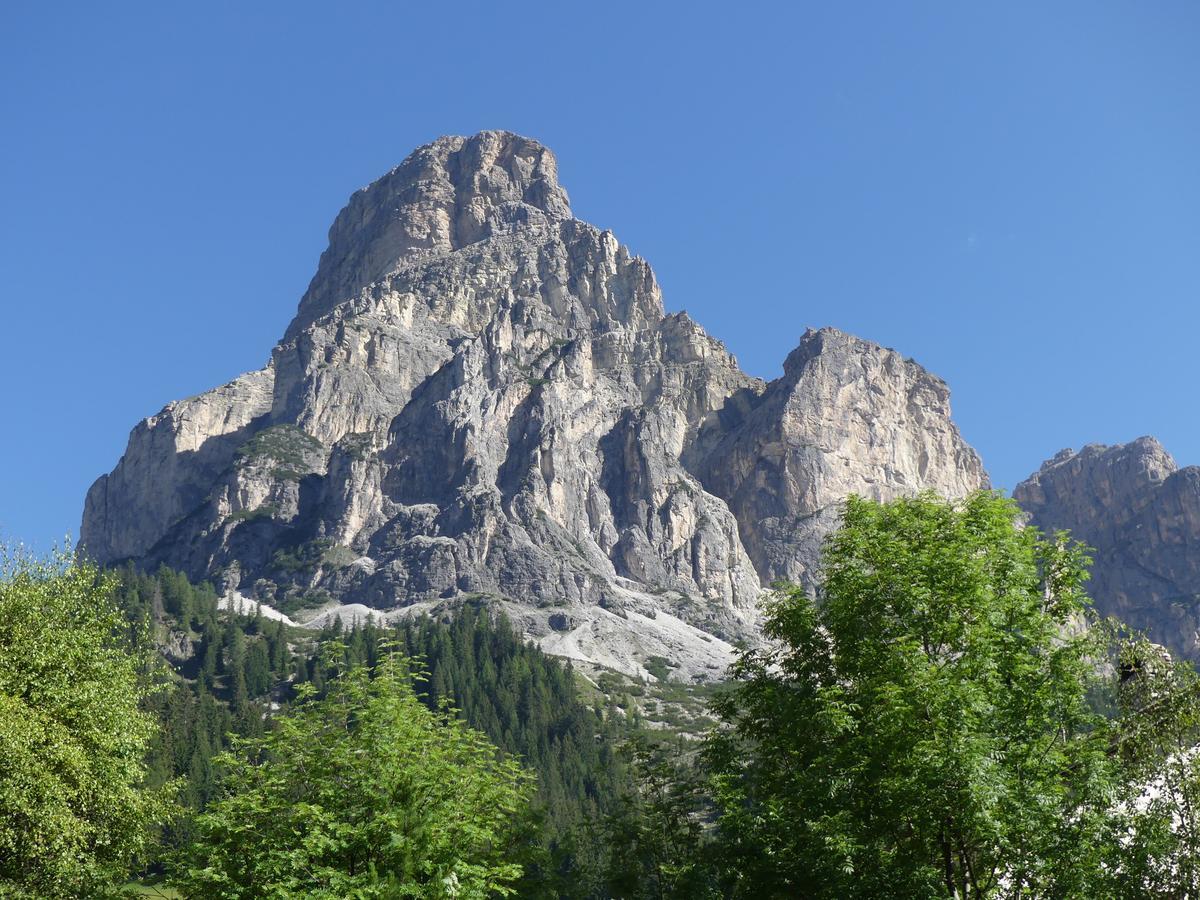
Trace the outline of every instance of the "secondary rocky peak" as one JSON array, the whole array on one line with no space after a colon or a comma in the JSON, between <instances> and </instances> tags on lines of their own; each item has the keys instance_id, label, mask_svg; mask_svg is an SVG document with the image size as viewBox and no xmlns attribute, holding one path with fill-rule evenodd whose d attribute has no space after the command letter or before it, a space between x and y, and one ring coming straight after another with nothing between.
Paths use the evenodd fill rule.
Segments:
<instances>
[{"instance_id":1,"label":"secondary rocky peak","mask_svg":"<svg viewBox=\"0 0 1200 900\"><path fill-rule=\"evenodd\" d=\"M443 137L414 151L398 167L354 194L329 231L329 247L322 255L318 270L302 300L290 335L414 258L450 253L520 225L555 222L571 218L568 196L557 180L557 163L551 151L533 139L503 131L483 131L471 137Z\"/></svg>"},{"instance_id":2,"label":"secondary rocky peak","mask_svg":"<svg viewBox=\"0 0 1200 900\"><path fill-rule=\"evenodd\" d=\"M928 489L953 498L987 486L988 480L978 455L962 438L950 417L949 392L944 382L901 354L832 328L806 331L784 365L784 375L767 386L760 402L707 453L699 468L705 487L728 502L741 527L743 540L765 582L785 580L814 586L822 541L836 522L840 503L850 492L882 501Z\"/></svg>"},{"instance_id":3,"label":"secondary rocky peak","mask_svg":"<svg viewBox=\"0 0 1200 900\"><path fill-rule=\"evenodd\" d=\"M831 327L825 327L819 329L809 328L803 333L797 346L786 357L783 365L784 377L790 379L798 378L808 364L819 357L828 344L850 346L861 340Z\"/></svg>"},{"instance_id":4,"label":"secondary rocky peak","mask_svg":"<svg viewBox=\"0 0 1200 900\"><path fill-rule=\"evenodd\" d=\"M1089 590L1099 611L1148 631L1153 640L1194 659L1200 659L1200 507L1200 467L1181 468L1156 439L1143 436L1129 443L1116 445L1090 444L1078 451L1064 450L1043 464L1038 471L1015 488L1012 496L1030 515L1031 523L1045 531L1068 529L1073 537L1093 548L1093 567Z\"/></svg>"},{"instance_id":5,"label":"secondary rocky peak","mask_svg":"<svg viewBox=\"0 0 1200 900\"><path fill-rule=\"evenodd\" d=\"M265 369L168 409L135 429L123 459L89 491L81 534L83 546L101 562L165 563L313 623L371 610L384 619L474 602L498 603L523 631L553 652L641 675L650 657L667 658L679 678L719 678L738 640L755 641L762 587L780 576L810 582L824 539L848 490L884 498L929 487L957 496L985 483L979 461L951 424L946 385L900 355L831 329L806 333L782 377L769 385L742 372L727 349L684 313L665 315L654 272L610 233L573 218L548 149L505 131L437 140L351 199L330 230L330 243L295 318Z\"/></svg>"},{"instance_id":6,"label":"secondary rocky peak","mask_svg":"<svg viewBox=\"0 0 1200 900\"><path fill-rule=\"evenodd\" d=\"M1097 537L1096 528L1110 532L1133 519L1144 507L1152 502L1158 486L1179 469L1176 462L1154 437L1145 436L1128 443L1116 445L1090 444L1077 451L1064 449L1042 464L1038 471L1014 489L1013 497L1037 518L1052 510L1052 518L1073 521L1072 531L1080 539L1089 543Z\"/></svg>"},{"instance_id":7,"label":"secondary rocky peak","mask_svg":"<svg viewBox=\"0 0 1200 900\"><path fill-rule=\"evenodd\" d=\"M1097 443L1088 444L1078 451L1068 448L1061 450L1040 466L1039 473L1060 470L1065 467L1073 471L1109 469L1115 466L1128 470L1124 473L1133 478L1160 481L1178 468L1174 458L1154 436L1143 436L1124 444L1108 445Z\"/></svg>"}]
</instances>

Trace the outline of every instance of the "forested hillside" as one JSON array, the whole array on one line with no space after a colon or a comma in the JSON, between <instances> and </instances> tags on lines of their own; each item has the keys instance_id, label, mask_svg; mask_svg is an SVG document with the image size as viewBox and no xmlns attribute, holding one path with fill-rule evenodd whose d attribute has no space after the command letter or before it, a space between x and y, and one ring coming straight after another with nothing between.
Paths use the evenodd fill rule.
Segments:
<instances>
[{"instance_id":1,"label":"forested hillside","mask_svg":"<svg viewBox=\"0 0 1200 900\"><path fill-rule=\"evenodd\" d=\"M257 612L241 615L218 609L218 598L209 584L192 585L185 576L164 567L149 575L128 567L119 570L117 596L134 640L151 643L169 665L156 674L168 684L148 699L148 707L162 725L149 753L150 784L157 786L178 778L178 799L185 809L201 811L214 793L214 755L228 748L232 737L260 737L295 697L299 685L310 684L320 696L332 678L351 668L377 666L386 646L395 646L416 665L416 694L431 711L447 704L467 723L536 773L524 891L527 895L586 896L602 894L612 866L611 833L617 828L627 833L620 839L628 845L636 774L629 764L652 760L643 734L636 754L631 741L640 733L638 714L621 687L643 690L612 677L600 680L612 694L595 689L566 662L548 656L516 634L503 617L492 615L485 604L466 607L447 622L422 617L388 629L370 621L345 628L337 618L318 633L291 627ZM186 816L169 827L168 842L179 846L191 837ZM626 846L619 851L626 856L637 849Z\"/></svg>"},{"instance_id":2,"label":"forested hillside","mask_svg":"<svg viewBox=\"0 0 1200 900\"><path fill-rule=\"evenodd\" d=\"M332 623L318 633L220 609L214 591L169 571L107 573L72 557L5 560L0 592L0 880L5 897L110 897L126 878L200 898L316 897L811 898L1186 898L1200 892L1200 674L1116 622L1095 617L1084 589L1089 561L1082 545L1023 526L1014 502L983 491L957 502L924 495L883 504L852 497L826 549L820 599L795 586L779 588L763 609L769 647L747 648L710 705L711 725L686 718L702 740L641 727L637 710L670 698L654 686L583 674L525 643L487 603L462 608L453 620L415 619L396 628Z\"/></svg>"}]
</instances>

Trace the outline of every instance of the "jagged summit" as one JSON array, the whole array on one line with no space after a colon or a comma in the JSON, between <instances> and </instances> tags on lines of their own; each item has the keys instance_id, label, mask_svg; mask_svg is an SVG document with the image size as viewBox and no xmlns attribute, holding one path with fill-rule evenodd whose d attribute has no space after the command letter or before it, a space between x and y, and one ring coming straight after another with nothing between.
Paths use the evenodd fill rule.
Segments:
<instances>
[{"instance_id":1,"label":"jagged summit","mask_svg":"<svg viewBox=\"0 0 1200 900\"><path fill-rule=\"evenodd\" d=\"M300 302L298 314L288 331L288 337L410 260L451 253L519 226L554 224L572 218L568 196L557 180L557 164L553 153L535 140L504 131L485 131L470 137L443 137L414 151L396 168L353 195L330 228L328 249L322 254L318 270Z\"/></svg>"},{"instance_id":2,"label":"jagged summit","mask_svg":"<svg viewBox=\"0 0 1200 900\"><path fill-rule=\"evenodd\" d=\"M1136 628L1147 630L1152 639L1194 660L1200 656L1200 467L1181 468L1155 437L1144 436L1123 445L1089 444L1078 451L1064 450L1042 464L1039 470L1015 488L1012 496L1030 515L1031 523L1046 531L1068 529L1074 538L1092 547L1094 560L1089 590L1101 614L1116 616Z\"/></svg>"},{"instance_id":3,"label":"jagged summit","mask_svg":"<svg viewBox=\"0 0 1200 900\"><path fill-rule=\"evenodd\" d=\"M946 385L897 353L830 329L806 334L782 377L768 384L744 374L725 347L685 314L665 315L654 271L609 233L573 218L550 152L534 141L504 132L484 132L471 138L439 138L353 198L335 221L318 270L269 365L201 396L172 404L135 427L121 462L89 490L80 534L85 550L102 562L166 563L237 594L261 599L305 620L370 608L386 618L470 602L498 602L524 631L552 652L639 674L652 656L671 660L676 678L718 678L739 640L756 640L762 586L780 575L810 583L819 547L847 491L885 498L926 487L957 495L986 483L981 464L950 421Z\"/></svg>"},{"instance_id":4,"label":"jagged summit","mask_svg":"<svg viewBox=\"0 0 1200 900\"><path fill-rule=\"evenodd\" d=\"M1154 436L1144 435L1124 444L1110 445L1099 443L1089 443L1077 451L1071 448L1064 448L1042 463L1039 472L1049 471L1065 465L1081 469L1087 461L1104 460L1104 466L1121 465L1130 465L1146 470L1148 478L1157 481L1178 468L1174 458Z\"/></svg>"}]
</instances>

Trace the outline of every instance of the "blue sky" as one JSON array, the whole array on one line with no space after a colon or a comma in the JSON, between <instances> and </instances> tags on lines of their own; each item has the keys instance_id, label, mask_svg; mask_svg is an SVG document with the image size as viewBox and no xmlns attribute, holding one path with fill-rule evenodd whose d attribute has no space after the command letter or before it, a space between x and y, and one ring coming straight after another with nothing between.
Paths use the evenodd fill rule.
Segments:
<instances>
[{"instance_id":1,"label":"blue sky","mask_svg":"<svg viewBox=\"0 0 1200 900\"><path fill-rule=\"evenodd\" d=\"M1008 489L1061 447L1157 435L1182 464L1200 463L1200 422L1195 414L1200 287L1200 4L1189 2L668 4L582 3L114 4L9 2L0 7L0 336L0 538L46 548L58 536L76 532L87 485L114 465L136 420L265 362L314 270L330 221L350 194L438 135L504 127L537 137L555 150L577 215L613 231L656 268L669 309L684 309L729 345L749 372L771 378L806 326L833 325L903 351L949 381L957 421L999 485Z\"/></svg>"}]
</instances>

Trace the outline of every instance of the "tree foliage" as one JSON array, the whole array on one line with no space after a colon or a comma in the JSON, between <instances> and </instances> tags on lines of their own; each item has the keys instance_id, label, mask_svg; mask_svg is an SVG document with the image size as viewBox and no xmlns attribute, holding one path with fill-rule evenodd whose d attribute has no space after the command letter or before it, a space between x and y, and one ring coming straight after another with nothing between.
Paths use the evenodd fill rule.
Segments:
<instances>
[{"instance_id":1,"label":"tree foliage","mask_svg":"<svg viewBox=\"0 0 1200 900\"><path fill-rule=\"evenodd\" d=\"M216 593L205 583L191 585L183 575L164 568L148 574L126 567L120 570L118 596L134 633L149 633L171 656L177 676L171 689L148 698L148 706L162 725L149 753L151 779L155 784L178 778L177 802L186 814L204 809L215 787L212 756L229 747L231 737L259 737L296 698L297 687L308 684L321 696L338 670L377 664L387 641L396 641L404 655L420 660L428 675L412 684L420 700L433 712L447 702L468 725L485 733L491 742L539 774L531 822L519 855L525 871L517 890L527 897L587 897L608 895L609 847L605 822L629 783L628 765L617 749L629 734L630 719L580 700L582 681L570 664L541 652L484 603L464 605L450 621L416 618L387 628L369 619L345 627L336 618L319 631L288 628L257 613L239 614L218 610ZM193 839L190 814L175 819L163 840L170 846L182 846ZM336 642L342 647L336 659L319 649ZM263 678L263 656L270 666Z\"/></svg>"},{"instance_id":2,"label":"tree foliage","mask_svg":"<svg viewBox=\"0 0 1200 900\"><path fill-rule=\"evenodd\" d=\"M927 495L881 504L851 497L841 527L826 545L820 603L793 587L779 592L766 611L766 633L773 647L745 654L735 668L740 687L718 708L728 724L709 747L729 869L748 895L834 897L1027 897L1088 896L1104 856L1115 775L1104 721L1087 703L1098 651L1092 633L1074 630L1086 608L1084 553L1060 536L1045 540L1035 529L1017 527L1019 512L1011 501L983 492L957 503Z\"/></svg>"},{"instance_id":3,"label":"tree foliage","mask_svg":"<svg viewBox=\"0 0 1200 900\"><path fill-rule=\"evenodd\" d=\"M1119 676L1117 734L1114 745L1122 776L1111 856L1104 870L1111 875L1110 895L1117 897L1200 898L1200 708L1200 676L1192 665L1172 660L1166 650L1137 635L1121 642L1116 659Z\"/></svg>"},{"instance_id":4,"label":"tree foliage","mask_svg":"<svg viewBox=\"0 0 1200 900\"><path fill-rule=\"evenodd\" d=\"M0 562L0 892L5 896L55 897L103 895L122 879L132 861L146 850L166 809L161 793L143 789L145 758L156 724L140 707L151 687L144 675L145 658L132 650L123 618L112 598L114 579L64 553L42 562L21 554L6 554Z\"/></svg>"},{"instance_id":5,"label":"tree foliage","mask_svg":"<svg viewBox=\"0 0 1200 900\"><path fill-rule=\"evenodd\" d=\"M501 749L517 756L539 775L533 803L539 822L539 851L531 854L520 895L585 897L606 894L607 844L603 838L603 822L630 786L628 766L617 749L629 734L628 722L623 717L606 715L580 701L577 676L570 664L547 655L521 637L503 617L492 616L487 608L461 608L449 624L425 618L399 624L396 634L406 652L428 668L429 680L416 686L423 700L432 707L448 701L467 723L484 732ZM347 643L353 646L360 629L354 629ZM364 641L369 649L373 639L368 631Z\"/></svg>"},{"instance_id":6,"label":"tree foliage","mask_svg":"<svg viewBox=\"0 0 1200 900\"><path fill-rule=\"evenodd\" d=\"M721 897L718 874L703 832L703 822L710 810L693 749L687 743L654 741L637 734L622 750L630 759L630 780L611 814L606 818L601 836L607 852L607 869L602 896L652 900L699 900Z\"/></svg>"},{"instance_id":7,"label":"tree foliage","mask_svg":"<svg viewBox=\"0 0 1200 900\"><path fill-rule=\"evenodd\" d=\"M522 868L508 858L532 784L529 776L511 759L500 759L494 746L447 710L432 712L418 700L402 657L387 652L373 668L355 667L330 680L324 697L316 698L312 686L302 689L299 702L265 736L236 741L236 752L219 757L220 790L196 823L194 844L185 851L180 868L180 885L199 896L228 898L313 897L443 897L476 898L507 894Z\"/></svg>"}]
</instances>

